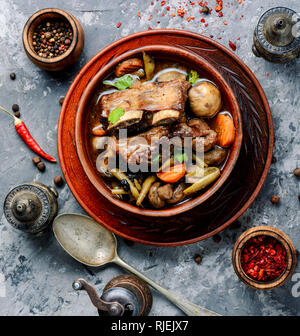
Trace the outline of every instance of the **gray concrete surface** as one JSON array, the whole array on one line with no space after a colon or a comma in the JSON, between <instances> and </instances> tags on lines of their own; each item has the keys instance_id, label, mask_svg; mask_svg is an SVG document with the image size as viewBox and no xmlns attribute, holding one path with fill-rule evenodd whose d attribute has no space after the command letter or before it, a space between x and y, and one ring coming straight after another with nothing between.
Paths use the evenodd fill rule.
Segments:
<instances>
[{"instance_id":1,"label":"gray concrete surface","mask_svg":"<svg viewBox=\"0 0 300 336\"><path fill-rule=\"evenodd\" d=\"M216 243L211 239L192 245L173 248L157 248L135 244L132 248L119 239L119 254L131 264L162 285L194 302L224 315L300 315L300 293L296 283L300 281L300 268L296 268L296 276L280 289L264 292L252 290L239 281L232 268L231 254L234 243L239 235L247 228L258 225L271 225L281 229L291 237L296 247L300 251L299 210L299 182L292 174L293 169L300 165L299 142L300 94L300 60L284 65L275 65L254 57L251 51L252 33L260 15L268 9L282 4L300 12L299 0L246 0L239 6L237 0L224 1L224 17L220 18L215 14L205 18L209 24L203 34L222 38L218 41L228 46L228 40L236 41L238 37L236 54L252 69L267 94L274 120L276 141L274 154L278 162L272 165L266 182L259 196L240 220L242 227L236 230L228 229L221 233L222 242ZM152 6L150 0L68 0L64 1L28 0L0 0L0 104L8 108L14 103L19 103L22 117L42 147L57 156L56 133L60 107L58 101L60 96L64 96L77 73L90 58L105 46L121 37L148 28L182 28L200 33L204 27L200 20L199 5L190 6L191 12L185 16L195 16L195 20L188 22L180 17L160 16L167 11L156 0ZM2 211L3 198L14 185L29 181L38 181L50 185L54 176L61 173L59 165L47 164L46 172L40 173L32 164L31 159L33 155L15 134L11 120L3 113L0 117L0 220L0 315L98 315L85 293L75 293L71 287L73 280L82 276L95 285L100 292L106 283L115 276L124 273L121 269L113 265L98 269L86 268L67 255L58 245L51 233L41 238L34 238L17 231L7 224ZM36 67L27 58L22 48L21 33L26 20L36 11L51 6L68 10L81 21L86 35L86 42L83 54L77 64L60 75L52 75ZM66 185L60 191L59 203L60 213L73 212L84 213ZM155 298L151 315L183 315L180 311L157 293L153 293ZM281 195L281 205L275 206L269 202L272 194ZM197 252L204 258L201 265L195 264L193 257ZM15 72L18 78L13 82L9 77L10 72ZM215 0L208 0L209 6L215 6ZM118 21L122 22L121 28L115 28ZM171 7L180 1L171 0ZM141 11L141 20L137 16L137 11ZM150 13L154 18L148 21Z\"/></svg>"}]
</instances>

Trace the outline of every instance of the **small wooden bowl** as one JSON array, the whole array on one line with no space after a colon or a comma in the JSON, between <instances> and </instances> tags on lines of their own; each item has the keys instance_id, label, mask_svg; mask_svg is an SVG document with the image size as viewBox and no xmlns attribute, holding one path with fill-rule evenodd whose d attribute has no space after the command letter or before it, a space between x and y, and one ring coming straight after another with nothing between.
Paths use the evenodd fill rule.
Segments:
<instances>
[{"instance_id":1,"label":"small wooden bowl","mask_svg":"<svg viewBox=\"0 0 300 336\"><path fill-rule=\"evenodd\" d=\"M84 44L84 32L80 23L73 15L62 10L53 8L47 8L49 9L44 9L37 12L30 17L24 27L23 32L23 45L27 56L34 64L45 70L52 71L59 71L74 63L79 57L82 51ZM62 20L68 22L73 30L73 40L68 50L62 55L52 58L47 58L41 57L34 51L33 42L33 33L37 25L46 20L51 20L53 19Z\"/></svg>"},{"instance_id":2,"label":"small wooden bowl","mask_svg":"<svg viewBox=\"0 0 300 336\"><path fill-rule=\"evenodd\" d=\"M247 285L252 288L264 290L269 289L273 289L278 287L282 285L290 278L294 271L297 265L297 258L296 251L291 241L288 236L281 231L275 228L268 226L259 226L250 229L244 232L238 239L234 246L232 254L232 260L234 269L239 278ZM285 249L287 254L286 257L287 263L286 267L284 271L280 277L270 282L257 281L249 277L244 271L241 265L241 257L242 251L246 244L251 238L256 237L263 235L270 236L276 239L282 244Z\"/></svg>"}]
</instances>

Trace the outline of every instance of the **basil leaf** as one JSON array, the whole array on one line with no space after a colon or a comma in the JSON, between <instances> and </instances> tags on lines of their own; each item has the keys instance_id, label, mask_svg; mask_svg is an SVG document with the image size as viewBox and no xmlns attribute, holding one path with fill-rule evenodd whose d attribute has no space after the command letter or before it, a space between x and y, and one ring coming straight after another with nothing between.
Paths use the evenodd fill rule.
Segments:
<instances>
[{"instance_id":1,"label":"basil leaf","mask_svg":"<svg viewBox=\"0 0 300 336\"><path fill-rule=\"evenodd\" d=\"M181 163L188 160L187 154L185 153L179 153L174 155L175 160Z\"/></svg>"},{"instance_id":2,"label":"basil leaf","mask_svg":"<svg viewBox=\"0 0 300 336\"><path fill-rule=\"evenodd\" d=\"M198 79L199 79L199 75L198 75L197 71L193 70L191 70L189 74L188 80L191 85L195 84Z\"/></svg>"},{"instance_id":3,"label":"basil leaf","mask_svg":"<svg viewBox=\"0 0 300 336\"><path fill-rule=\"evenodd\" d=\"M117 108L111 111L109 115L108 120L111 124L115 124L125 113L124 109L121 107L117 107Z\"/></svg>"},{"instance_id":4,"label":"basil leaf","mask_svg":"<svg viewBox=\"0 0 300 336\"><path fill-rule=\"evenodd\" d=\"M119 90L124 90L131 87L133 80L133 78L129 75L124 75L123 77L117 78L113 80L107 80L103 81L103 84L106 85L113 86L117 88Z\"/></svg>"}]
</instances>

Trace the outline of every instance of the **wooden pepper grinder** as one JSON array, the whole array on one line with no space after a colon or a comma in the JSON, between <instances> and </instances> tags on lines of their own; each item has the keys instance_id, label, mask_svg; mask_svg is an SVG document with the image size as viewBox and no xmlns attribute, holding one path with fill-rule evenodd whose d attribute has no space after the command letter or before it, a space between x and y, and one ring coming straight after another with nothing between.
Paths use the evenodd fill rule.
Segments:
<instances>
[{"instance_id":1,"label":"wooden pepper grinder","mask_svg":"<svg viewBox=\"0 0 300 336\"><path fill-rule=\"evenodd\" d=\"M74 290L85 290L88 294L92 303L98 310L99 316L147 316L151 310L152 304L152 295L150 290L146 283L135 276L131 275L122 275L112 279L104 288L102 296L100 298L93 286L83 279L79 279L73 282L72 286Z\"/></svg>"},{"instance_id":2,"label":"wooden pepper grinder","mask_svg":"<svg viewBox=\"0 0 300 336\"><path fill-rule=\"evenodd\" d=\"M294 11L285 7L276 7L269 10L262 15L255 29L254 34L253 46L252 49L254 54L258 57L262 57L271 62L278 63L285 63L291 61L300 55L300 16Z\"/></svg>"},{"instance_id":3,"label":"wooden pepper grinder","mask_svg":"<svg viewBox=\"0 0 300 336\"><path fill-rule=\"evenodd\" d=\"M43 233L49 226L54 218L57 214L58 208L57 200L58 194L57 190L53 186L48 187L40 183L32 182L22 184L15 187L9 192L4 201L4 213L7 220L14 228L21 230L25 232L37 235Z\"/></svg>"}]
</instances>

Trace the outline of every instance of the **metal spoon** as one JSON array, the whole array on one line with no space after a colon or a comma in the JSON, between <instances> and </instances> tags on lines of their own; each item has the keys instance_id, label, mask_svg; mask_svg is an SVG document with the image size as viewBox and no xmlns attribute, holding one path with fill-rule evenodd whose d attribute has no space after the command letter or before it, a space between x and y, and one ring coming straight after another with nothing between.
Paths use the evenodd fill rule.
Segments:
<instances>
[{"instance_id":1,"label":"metal spoon","mask_svg":"<svg viewBox=\"0 0 300 336\"><path fill-rule=\"evenodd\" d=\"M196 305L172 293L145 276L121 259L117 253L117 241L115 235L99 224L91 218L83 215L75 214L63 214L56 217L53 224L53 229L55 237L64 250L74 258L85 265L97 267L111 262L115 263L131 272L146 282L155 289L162 294L189 316L219 316L219 314Z\"/></svg>"}]
</instances>

